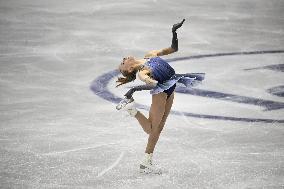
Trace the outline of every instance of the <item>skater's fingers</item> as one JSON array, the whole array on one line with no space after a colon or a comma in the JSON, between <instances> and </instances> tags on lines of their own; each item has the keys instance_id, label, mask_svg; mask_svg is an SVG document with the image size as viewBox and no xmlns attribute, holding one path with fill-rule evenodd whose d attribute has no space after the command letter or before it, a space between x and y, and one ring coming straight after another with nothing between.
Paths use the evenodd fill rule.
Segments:
<instances>
[{"instance_id":1,"label":"skater's fingers","mask_svg":"<svg viewBox=\"0 0 284 189\"><path fill-rule=\"evenodd\" d=\"M180 23L177 24L178 28L182 26L185 20L184 18Z\"/></svg>"},{"instance_id":2,"label":"skater's fingers","mask_svg":"<svg viewBox=\"0 0 284 189\"><path fill-rule=\"evenodd\" d=\"M183 25L183 24L185 20L184 18L182 21L178 23L173 25L172 30L174 32Z\"/></svg>"}]
</instances>

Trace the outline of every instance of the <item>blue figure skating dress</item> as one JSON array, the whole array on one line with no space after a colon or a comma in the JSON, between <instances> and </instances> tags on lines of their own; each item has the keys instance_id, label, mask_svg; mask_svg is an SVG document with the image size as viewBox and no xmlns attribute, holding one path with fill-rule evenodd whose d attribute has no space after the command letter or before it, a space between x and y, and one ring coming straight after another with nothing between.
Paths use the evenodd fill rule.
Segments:
<instances>
[{"instance_id":1,"label":"blue figure skating dress","mask_svg":"<svg viewBox=\"0 0 284 189\"><path fill-rule=\"evenodd\" d=\"M148 60L148 61L144 63L144 66L150 69L151 71L151 75L158 83L156 87L149 92L152 94L157 94L162 92L170 88L177 83L181 83L185 85L187 87L193 87L200 83L203 79L204 80L205 73L192 73L180 74L176 74L175 71L166 61L159 57L154 57L149 59Z\"/></svg>"}]
</instances>

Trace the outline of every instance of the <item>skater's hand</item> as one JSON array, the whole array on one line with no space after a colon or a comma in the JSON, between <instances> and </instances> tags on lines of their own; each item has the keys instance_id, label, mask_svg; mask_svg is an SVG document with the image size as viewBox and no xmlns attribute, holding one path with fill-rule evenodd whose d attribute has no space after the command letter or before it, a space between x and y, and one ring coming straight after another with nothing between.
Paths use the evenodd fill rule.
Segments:
<instances>
[{"instance_id":1,"label":"skater's hand","mask_svg":"<svg viewBox=\"0 0 284 189\"><path fill-rule=\"evenodd\" d=\"M180 23L174 24L172 28L172 32L176 32L176 30L182 26L185 20L184 18Z\"/></svg>"}]
</instances>

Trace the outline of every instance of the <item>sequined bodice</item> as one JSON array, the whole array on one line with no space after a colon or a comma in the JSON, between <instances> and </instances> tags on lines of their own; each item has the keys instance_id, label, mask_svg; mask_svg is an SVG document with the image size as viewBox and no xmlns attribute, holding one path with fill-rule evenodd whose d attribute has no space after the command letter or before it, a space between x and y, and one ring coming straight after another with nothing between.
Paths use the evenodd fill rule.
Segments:
<instances>
[{"instance_id":1,"label":"sequined bodice","mask_svg":"<svg viewBox=\"0 0 284 189\"><path fill-rule=\"evenodd\" d=\"M156 80L160 83L161 83L165 81L170 79L175 73L175 71L166 61L159 57L155 57L151 58L146 62L143 64L147 67L150 68L152 76Z\"/></svg>"}]
</instances>

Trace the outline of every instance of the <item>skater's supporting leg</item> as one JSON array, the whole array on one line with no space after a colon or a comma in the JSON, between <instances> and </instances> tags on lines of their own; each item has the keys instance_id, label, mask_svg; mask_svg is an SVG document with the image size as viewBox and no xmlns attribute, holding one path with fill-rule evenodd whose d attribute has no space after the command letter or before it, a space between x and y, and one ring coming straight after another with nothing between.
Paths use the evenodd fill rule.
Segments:
<instances>
[{"instance_id":1,"label":"skater's supporting leg","mask_svg":"<svg viewBox=\"0 0 284 189\"><path fill-rule=\"evenodd\" d=\"M152 159L153 153L148 153L153 150L146 151L144 158L141 162L140 167L140 172L143 173L150 173L161 174L162 172L162 170L158 167L152 164ZM156 133L161 133L162 130L164 126L171 109L173 102L174 97L174 93L173 92L167 100L166 99L165 111L162 119L160 123L158 132Z\"/></svg>"},{"instance_id":2,"label":"skater's supporting leg","mask_svg":"<svg viewBox=\"0 0 284 189\"><path fill-rule=\"evenodd\" d=\"M163 129L166 121L169 114L170 113L174 98L174 93L171 94L171 95L167 100L165 108L165 112L162 120L159 126L160 130L161 133Z\"/></svg>"},{"instance_id":3,"label":"skater's supporting leg","mask_svg":"<svg viewBox=\"0 0 284 189\"><path fill-rule=\"evenodd\" d=\"M167 99L167 94L163 92L158 94L152 95L152 103L149 114L149 119L151 122L152 128L148 138L148 143L145 152L149 154L152 153L153 153L155 146L159 138L161 128L160 130L159 126L162 120L163 116L165 112L165 107Z\"/></svg>"}]
</instances>

